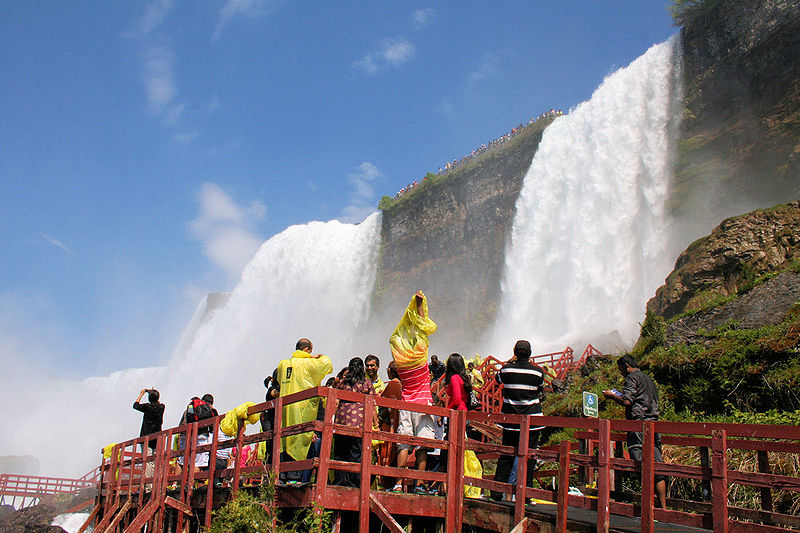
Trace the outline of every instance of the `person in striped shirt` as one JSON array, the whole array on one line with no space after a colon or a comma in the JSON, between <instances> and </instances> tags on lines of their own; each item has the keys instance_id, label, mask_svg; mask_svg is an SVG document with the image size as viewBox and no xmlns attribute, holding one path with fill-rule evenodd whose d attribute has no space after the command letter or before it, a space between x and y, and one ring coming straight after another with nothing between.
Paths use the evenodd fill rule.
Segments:
<instances>
[{"instance_id":1,"label":"person in striped shirt","mask_svg":"<svg viewBox=\"0 0 800 533\"><path fill-rule=\"evenodd\" d=\"M495 378L502 386L503 403L501 413L537 416L542 416L541 395L544 382L542 369L530 360L531 352L531 343L526 340L518 340L514 347L514 356L495 374ZM498 461L494 480L507 483L514 460L514 455L501 455ZM503 428L502 445L518 447L520 438L520 429L518 424L500 424ZM543 428L532 421L529 434L529 449L538 448L539 434ZM535 458L528 458L527 486L531 485L536 464ZM492 491L491 498L495 500L502 500L503 493Z\"/></svg>"}]
</instances>

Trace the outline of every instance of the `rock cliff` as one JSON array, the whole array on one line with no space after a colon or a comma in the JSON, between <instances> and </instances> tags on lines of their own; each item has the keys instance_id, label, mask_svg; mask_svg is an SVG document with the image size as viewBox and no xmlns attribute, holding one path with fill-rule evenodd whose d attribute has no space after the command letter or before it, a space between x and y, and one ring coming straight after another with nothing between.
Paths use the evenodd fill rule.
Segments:
<instances>
[{"instance_id":1,"label":"rock cliff","mask_svg":"<svg viewBox=\"0 0 800 533\"><path fill-rule=\"evenodd\" d=\"M662 316L668 319L681 313L695 311L705 306L713 300L735 295L758 277L768 273L784 270L800 257L800 202L796 201L789 204L765 210L759 210L723 221L711 234L692 243L677 259L675 268L647 305L648 311Z\"/></svg>"},{"instance_id":2,"label":"rock cliff","mask_svg":"<svg viewBox=\"0 0 800 533\"><path fill-rule=\"evenodd\" d=\"M706 0L689 4L677 19L684 25L681 32L684 55L685 106L672 203L672 209L679 218L691 221L687 228L695 235L703 234L722 218L800 198L800 61L800 0Z\"/></svg>"},{"instance_id":3,"label":"rock cliff","mask_svg":"<svg viewBox=\"0 0 800 533\"><path fill-rule=\"evenodd\" d=\"M450 172L440 179L412 192L398 205L384 210L382 222L382 242L375 296L375 309L382 309L398 320L412 293L419 289L425 290L432 302L432 315L439 323L441 335L436 337L442 344L457 341L454 346L476 340L483 330L493 321L499 296L506 244L509 237L514 215L514 208L524 177L545 129L553 119L543 118L525 128L510 140ZM458 339L446 339L447 331L458 332Z\"/></svg>"}]
</instances>

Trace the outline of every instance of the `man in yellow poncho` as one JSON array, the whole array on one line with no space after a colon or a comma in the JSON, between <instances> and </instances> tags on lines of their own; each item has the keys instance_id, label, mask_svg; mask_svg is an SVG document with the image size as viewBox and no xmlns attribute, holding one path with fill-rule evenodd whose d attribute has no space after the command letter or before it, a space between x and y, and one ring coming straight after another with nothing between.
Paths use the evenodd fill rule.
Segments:
<instances>
[{"instance_id":1,"label":"man in yellow poncho","mask_svg":"<svg viewBox=\"0 0 800 533\"><path fill-rule=\"evenodd\" d=\"M437 326L429 317L427 299L422 291L418 291L412 298L400 322L390 338L390 347L402 386L402 397L404 401L430 405L432 401L430 386L428 358L429 336L436 331ZM435 434L434 421L431 415L401 410L397 432L401 435L409 435L433 439ZM427 463L427 449L420 447L415 454L417 470L425 470ZM404 467L411 449L410 445L398 444L398 466ZM420 485L417 490L424 490Z\"/></svg>"},{"instance_id":2,"label":"man in yellow poncho","mask_svg":"<svg viewBox=\"0 0 800 533\"><path fill-rule=\"evenodd\" d=\"M310 340L302 338L296 342L296 348L291 357L280 361L277 368L277 379L280 384L280 396L282 397L314 387L319 386L326 375L332 372L333 366L329 357L321 354L311 355L313 346ZM313 398L284 406L282 415L283 419L282 427L286 427L315 420L317 416L319 398ZM308 458L309 450L314 436L312 432L282 438L281 447L281 461L300 460ZM310 482L311 477L311 470L284 473L286 481Z\"/></svg>"}]
</instances>

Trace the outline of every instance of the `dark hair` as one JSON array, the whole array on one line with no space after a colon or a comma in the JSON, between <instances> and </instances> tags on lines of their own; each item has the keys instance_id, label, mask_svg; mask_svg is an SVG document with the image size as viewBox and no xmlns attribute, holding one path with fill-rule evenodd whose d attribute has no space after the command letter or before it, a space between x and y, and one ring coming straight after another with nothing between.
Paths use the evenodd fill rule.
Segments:
<instances>
[{"instance_id":1,"label":"dark hair","mask_svg":"<svg viewBox=\"0 0 800 533\"><path fill-rule=\"evenodd\" d=\"M526 340L518 340L515 345L513 352L518 360L525 360L529 359L532 352L532 350L530 342Z\"/></svg>"},{"instance_id":2,"label":"dark hair","mask_svg":"<svg viewBox=\"0 0 800 533\"><path fill-rule=\"evenodd\" d=\"M399 380L399 375L396 364L394 360L393 360L388 364L387 369L387 375L390 380L393 379L398 378Z\"/></svg>"},{"instance_id":3,"label":"dark hair","mask_svg":"<svg viewBox=\"0 0 800 533\"><path fill-rule=\"evenodd\" d=\"M155 389L151 389L149 390L148 391L148 401L151 403L156 403L159 401L160 395L159 391Z\"/></svg>"},{"instance_id":4,"label":"dark hair","mask_svg":"<svg viewBox=\"0 0 800 533\"><path fill-rule=\"evenodd\" d=\"M372 354L368 354L364 359L365 364L371 360L375 360L378 364L379 367L380 365L380 361L378 357Z\"/></svg>"},{"instance_id":5,"label":"dark hair","mask_svg":"<svg viewBox=\"0 0 800 533\"><path fill-rule=\"evenodd\" d=\"M296 346L296 350L305 350L306 348L310 348L312 345L310 340L306 338L302 338L297 341Z\"/></svg>"},{"instance_id":6,"label":"dark hair","mask_svg":"<svg viewBox=\"0 0 800 533\"><path fill-rule=\"evenodd\" d=\"M449 385L452 375L458 375L461 377L464 384L465 394L469 395L472 390L471 382L467 374L463 358L459 353L452 353L448 358L446 364L445 381L445 385Z\"/></svg>"},{"instance_id":7,"label":"dark hair","mask_svg":"<svg viewBox=\"0 0 800 533\"><path fill-rule=\"evenodd\" d=\"M213 405L214 401L214 396L208 393L203 395L202 400L207 403Z\"/></svg>"},{"instance_id":8,"label":"dark hair","mask_svg":"<svg viewBox=\"0 0 800 533\"><path fill-rule=\"evenodd\" d=\"M359 357L355 357L350 360L347 368L348 372L342 381L343 384L351 386L366 379L365 366L363 360Z\"/></svg>"},{"instance_id":9,"label":"dark hair","mask_svg":"<svg viewBox=\"0 0 800 533\"><path fill-rule=\"evenodd\" d=\"M617 360L617 364L620 368L624 368L627 365L633 368L640 368L638 362L629 354L625 354Z\"/></svg>"}]
</instances>

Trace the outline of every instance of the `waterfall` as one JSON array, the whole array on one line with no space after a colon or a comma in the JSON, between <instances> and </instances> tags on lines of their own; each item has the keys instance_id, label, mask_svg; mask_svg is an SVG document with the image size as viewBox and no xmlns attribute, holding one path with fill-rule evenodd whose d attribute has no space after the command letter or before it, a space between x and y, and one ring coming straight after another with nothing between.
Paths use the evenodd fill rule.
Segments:
<instances>
[{"instance_id":1,"label":"waterfall","mask_svg":"<svg viewBox=\"0 0 800 533\"><path fill-rule=\"evenodd\" d=\"M676 253L669 231L670 221L665 209L671 179L674 142L682 96L679 40L677 35L667 42L654 46L628 66L608 76L588 101L579 105L567 115L560 117L546 130L527 173L517 205L510 244L506 253L500 310L489 342L493 352L505 355L518 337L534 340L536 352L594 341L617 330L623 343L631 343L638 335L637 323L643 319L645 304L670 270Z\"/></svg>"},{"instance_id":2,"label":"waterfall","mask_svg":"<svg viewBox=\"0 0 800 533\"><path fill-rule=\"evenodd\" d=\"M238 399L243 391L251 390L255 398L265 395L260 381L276 367L279 360L290 356L299 337L308 337L314 344L314 352L325 353L342 366L359 349L356 334L369 315L369 306L376 270L376 259L380 234L380 215L376 212L359 225L347 224L336 221L310 223L289 228L265 242L247 267L227 303L196 331L184 352L178 353L170 367L171 387L202 395L206 387L213 394L226 391ZM252 379L250 383L235 383L243 368L255 373L261 379Z\"/></svg>"},{"instance_id":3,"label":"waterfall","mask_svg":"<svg viewBox=\"0 0 800 533\"><path fill-rule=\"evenodd\" d=\"M355 353L356 335L369 313L380 230L380 216L377 212L358 225L330 222L316 222L290 227L265 242L245 270L226 304L201 320L195 316L171 361L162 368L134 368L80 381L57 381L36 382L17 380L0 391L0 402L25 406L10 424L9 434L26 437L24 452L38 457L42 473L80 476L100 464L99 449L107 443L124 441L138 435L142 416L131 408L140 388L157 387L166 406L163 428L174 427L191 397L211 393L221 413L247 401L261 402L265 396L262 379L276 367L279 360L290 356L299 337L309 337L316 351L331 356L338 368ZM0 453L20 453L19 444L9 439Z\"/></svg>"}]
</instances>

